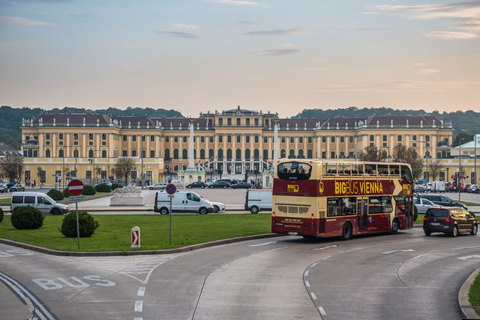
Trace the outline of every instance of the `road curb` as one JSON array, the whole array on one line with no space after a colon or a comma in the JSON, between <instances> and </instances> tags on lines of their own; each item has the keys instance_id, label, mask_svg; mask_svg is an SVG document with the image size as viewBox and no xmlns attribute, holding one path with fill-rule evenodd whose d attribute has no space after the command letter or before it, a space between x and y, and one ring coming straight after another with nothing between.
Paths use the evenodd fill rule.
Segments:
<instances>
[{"instance_id":1,"label":"road curb","mask_svg":"<svg viewBox=\"0 0 480 320\"><path fill-rule=\"evenodd\" d=\"M171 253L181 253L214 246L251 240L252 240L282 236L277 234L269 233L271 234L265 234L219 240L203 243L178 248L154 250L139 250L117 251L89 252L61 251L15 241L6 239L0 238L0 243L14 246L46 254L61 256L75 256L79 257L86 256L90 257L99 256L117 256L140 255L168 254Z\"/></svg>"},{"instance_id":2,"label":"road curb","mask_svg":"<svg viewBox=\"0 0 480 320\"><path fill-rule=\"evenodd\" d=\"M476 313L468 299L468 295L470 288L480 271L480 269L477 269L469 276L462 286L459 292L458 297L458 304L462 314L465 319L480 319L480 316L476 314Z\"/></svg>"}]
</instances>

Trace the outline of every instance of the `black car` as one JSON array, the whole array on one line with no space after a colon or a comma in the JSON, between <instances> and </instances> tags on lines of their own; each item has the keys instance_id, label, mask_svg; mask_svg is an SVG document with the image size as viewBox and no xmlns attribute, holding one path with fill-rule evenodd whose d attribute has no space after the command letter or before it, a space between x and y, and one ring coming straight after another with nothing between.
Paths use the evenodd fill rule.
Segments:
<instances>
[{"instance_id":1,"label":"black car","mask_svg":"<svg viewBox=\"0 0 480 320\"><path fill-rule=\"evenodd\" d=\"M201 188L203 189L207 187L205 183L200 181L198 181L187 185L186 187L190 189L193 188Z\"/></svg>"},{"instance_id":2,"label":"black car","mask_svg":"<svg viewBox=\"0 0 480 320\"><path fill-rule=\"evenodd\" d=\"M242 188L246 189L250 189L252 187L250 183L246 182L238 182L240 183L232 184L231 187L233 189Z\"/></svg>"},{"instance_id":3,"label":"black car","mask_svg":"<svg viewBox=\"0 0 480 320\"><path fill-rule=\"evenodd\" d=\"M216 181L211 184L210 184L209 188L223 188L225 189L230 187L230 183L229 183L225 181Z\"/></svg>"},{"instance_id":4,"label":"black car","mask_svg":"<svg viewBox=\"0 0 480 320\"><path fill-rule=\"evenodd\" d=\"M438 206L434 207L430 207L425 213L423 227L425 235L429 236L434 232L442 232L453 237L457 236L459 232L470 232L471 235L476 235L478 230L477 222L474 215L462 208L458 207L447 207Z\"/></svg>"},{"instance_id":5,"label":"black car","mask_svg":"<svg viewBox=\"0 0 480 320\"><path fill-rule=\"evenodd\" d=\"M467 207L463 204L455 201L447 197L438 195L428 194L427 195L423 194L422 195L418 195L422 198L424 198L429 200L438 205L450 207L462 207L463 209L467 209Z\"/></svg>"}]
</instances>

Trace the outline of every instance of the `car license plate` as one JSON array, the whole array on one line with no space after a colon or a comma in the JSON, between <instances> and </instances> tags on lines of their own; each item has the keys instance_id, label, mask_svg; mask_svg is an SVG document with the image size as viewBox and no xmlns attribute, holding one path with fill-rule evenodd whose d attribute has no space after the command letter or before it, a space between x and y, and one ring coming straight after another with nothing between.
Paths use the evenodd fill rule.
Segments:
<instances>
[{"instance_id":1,"label":"car license plate","mask_svg":"<svg viewBox=\"0 0 480 320\"><path fill-rule=\"evenodd\" d=\"M441 224L437 222L433 222L432 221L431 225L437 226Z\"/></svg>"}]
</instances>

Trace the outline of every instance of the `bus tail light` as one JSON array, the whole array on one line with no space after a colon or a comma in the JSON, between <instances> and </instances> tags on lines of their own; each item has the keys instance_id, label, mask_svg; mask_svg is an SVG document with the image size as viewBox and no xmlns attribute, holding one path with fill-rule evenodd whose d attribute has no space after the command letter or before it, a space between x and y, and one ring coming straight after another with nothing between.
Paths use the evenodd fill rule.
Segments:
<instances>
[{"instance_id":1,"label":"bus tail light","mask_svg":"<svg viewBox=\"0 0 480 320\"><path fill-rule=\"evenodd\" d=\"M311 216L311 220L314 220L314 214L312 212Z\"/></svg>"},{"instance_id":2,"label":"bus tail light","mask_svg":"<svg viewBox=\"0 0 480 320\"><path fill-rule=\"evenodd\" d=\"M275 213L272 213L272 218L275 218Z\"/></svg>"}]
</instances>

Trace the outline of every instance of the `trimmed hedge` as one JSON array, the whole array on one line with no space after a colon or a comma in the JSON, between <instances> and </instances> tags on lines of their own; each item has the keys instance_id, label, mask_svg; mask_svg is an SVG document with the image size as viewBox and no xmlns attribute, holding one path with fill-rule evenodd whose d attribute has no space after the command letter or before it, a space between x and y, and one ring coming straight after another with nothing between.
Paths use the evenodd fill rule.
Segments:
<instances>
[{"instance_id":1,"label":"trimmed hedge","mask_svg":"<svg viewBox=\"0 0 480 320\"><path fill-rule=\"evenodd\" d=\"M41 211L31 206L23 206L15 209L11 216L11 222L13 226L17 229L38 229L43 226L44 216Z\"/></svg>"},{"instance_id":2,"label":"trimmed hedge","mask_svg":"<svg viewBox=\"0 0 480 320\"><path fill-rule=\"evenodd\" d=\"M79 221L79 225L80 237L89 237L93 235L95 231L99 226L99 222L94 220L93 216L89 214L85 211L78 211ZM76 213L74 210L64 217L61 228L58 229L64 236L70 238L77 237L77 226Z\"/></svg>"},{"instance_id":3,"label":"trimmed hedge","mask_svg":"<svg viewBox=\"0 0 480 320\"><path fill-rule=\"evenodd\" d=\"M54 200L56 201L60 201L64 199L64 194L60 191L56 189L52 189L48 191L47 194L49 196Z\"/></svg>"},{"instance_id":4,"label":"trimmed hedge","mask_svg":"<svg viewBox=\"0 0 480 320\"><path fill-rule=\"evenodd\" d=\"M95 188L96 192L111 192L111 190L110 186L104 183L100 183L102 184L98 184Z\"/></svg>"},{"instance_id":5,"label":"trimmed hedge","mask_svg":"<svg viewBox=\"0 0 480 320\"><path fill-rule=\"evenodd\" d=\"M113 183L111 189L114 190L118 188L122 188L123 187L122 185L117 183Z\"/></svg>"},{"instance_id":6,"label":"trimmed hedge","mask_svg":"<svg viewBox=\"0 0 480 320\"><path fill-rule=\"evenodd\" d=\"M2 222L4 217L4 213L3 208L0 207L0 222Z\"/></svg>"},{"instance_id":7,"label":"trimmed hedge","mask_svg":"<svg viewBox=\"0 0 480 320\"><path fill-rule=\"evenodd\" d=\"M71 195L68 190L68 187L64 189L63 192L64 198L67 198L71 196Z\"/></svg>"},{"instance_id":8,"label":"trimmed hedge","mask_svg":"<svg viewBox=\"0 0 480 320\"><path fill-rule=\"evenodd\" d=\"M96 193L95 188L93 186L89 185L85 185L84 187L84 191L83 191L82 195L95 195Z\"/></svg>"}]
</instances>

